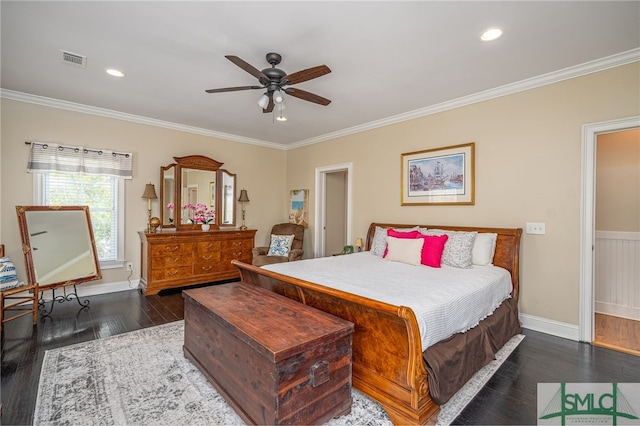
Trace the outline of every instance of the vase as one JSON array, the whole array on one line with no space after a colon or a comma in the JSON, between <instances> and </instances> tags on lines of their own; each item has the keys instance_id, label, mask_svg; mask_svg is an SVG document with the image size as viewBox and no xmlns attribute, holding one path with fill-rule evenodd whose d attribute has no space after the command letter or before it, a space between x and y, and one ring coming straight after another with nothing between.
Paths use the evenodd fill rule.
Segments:
<instances>
[{"instance_id":1,"label":"vase","mask_svg":"<svg viewBox=\"0 0 640 426\"><path fill-rule=\"evenodd\" d=\"M202 224L201 227L202 231L209 231L210 227L210 225L208 224Z\"/></svg>"}]
</instances>

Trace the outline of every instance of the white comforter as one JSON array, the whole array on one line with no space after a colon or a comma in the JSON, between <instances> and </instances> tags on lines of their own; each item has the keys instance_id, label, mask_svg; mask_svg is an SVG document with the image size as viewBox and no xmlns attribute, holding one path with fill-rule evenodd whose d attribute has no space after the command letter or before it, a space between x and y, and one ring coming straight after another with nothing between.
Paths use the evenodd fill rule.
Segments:
<instances>
[{"instance_id":1,"label":"white comforter","mask_svg":"<svg viewBox=\"0 0 640 426\"><path fill-rule=\"evenodd\" d=\"M444 265L440 268L433 268L425 266L416 266L386 260L367 252L267 265L262 268L394 305L410 307L416 315L421 337L423 351L430 346L459 332L463 332L477 325L479 321L490 315L504 300L510 297L512 286L510 274L507 270L494 266L474 266L470 269L455 268Z\"/></svg>"}]
</instances>

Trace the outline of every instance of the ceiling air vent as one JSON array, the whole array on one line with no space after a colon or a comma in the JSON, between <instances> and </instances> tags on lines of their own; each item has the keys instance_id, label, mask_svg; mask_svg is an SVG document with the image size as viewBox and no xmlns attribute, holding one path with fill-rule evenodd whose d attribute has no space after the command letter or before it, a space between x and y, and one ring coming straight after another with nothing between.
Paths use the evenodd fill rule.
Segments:
<instances>
[{"instance_id":1,"label":"ceiling air vent","mask_svg":"<svg viewBox=\"0 0 640 426\"><path fill-rule=\"evenodd\" d=\"M82 68L86 68L86 57L84 56L61 50L62 58L63 63Z\"/></svg>"}]
</instances>

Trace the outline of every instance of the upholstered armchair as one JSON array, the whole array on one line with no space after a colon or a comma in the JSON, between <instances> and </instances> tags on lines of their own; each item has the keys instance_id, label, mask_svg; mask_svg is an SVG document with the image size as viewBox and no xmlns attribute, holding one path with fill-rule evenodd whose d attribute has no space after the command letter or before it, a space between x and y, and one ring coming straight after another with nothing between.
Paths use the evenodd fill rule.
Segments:
<instances>
[{"instance_id":1,"label":"upholstered armchair","mask_svg":"<svg viewBox=\"0 0 640 426\"><path fill-rule=\"evenodd\" d=\"M256 266L262 266L270 264L293 261L302 259L303 253L304 226L291 223L282 223L273 226L271 233L271 246L267 247L256 247L252 249L253 257L252 264ZM291 242L291 247L287 250L276 250L275 244L277 240L282 240L277 236L290 236L294 236Z\"/></svg>"}]
</instances>

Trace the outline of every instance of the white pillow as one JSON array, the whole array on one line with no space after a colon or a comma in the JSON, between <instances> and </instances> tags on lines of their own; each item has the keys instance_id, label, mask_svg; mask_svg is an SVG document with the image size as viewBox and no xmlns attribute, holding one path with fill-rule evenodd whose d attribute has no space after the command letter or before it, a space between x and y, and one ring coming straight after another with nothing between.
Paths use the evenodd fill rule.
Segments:
<instances>
[{"instance_id":1,"label":"white pillow","mask_svg":"<svg viewBox=\"0 0 640 426\"><path fill-rule=\"evenodd\" d=\"M424 238L409 239L390 237L386 237L387 245L387 254L385 258L387 260L400 262L415 265L421 265L422 249L424 242Z\"/></svg>"},{"instance_id":2,"label":"white pillow","mask_svg":"<svg viewBox=\"0 0 640 426\"><path fill-rule=\"evenodd\" d=\"M496 246L497 237L497 233L478 233L475 239L472 251L472 263L475 265L479 265L483 266L492 264Z\"/></svg>"},{"instance_id":3,"label":"white pillow","mask_svg":"<svg viewBox=\"0 0 640 426\"><path fill-rule=\"evenodd\" d=\"M387 228L376 226L376 227L371 247L371 253L379 257L383 257L385 251L387 247L387 240L386 242L387 234ZM420 228L416 226L411 228L392 228L396 231L401 232L411 232Z\"/></svg>"},{"instance_id":4,"label":"white pillow","mask_svg":"<svg viewBox=\"0 0 640 426\"><path fill-rule=\"evenodd\" d=\"M476 231L468 232L451 231L447 230L429 229L423 234L430 235L440 235L447 234L448 238L445 244L441 262L446 265L449 266L461 268L472 268L472 252L475 239L478 233Z\"/></svg>"},{"instance_id":5,"label":"white pillow","mask_svg":"<svg viewBox=\"0 0 640 426\"><path fill-rule=\"evenodd\" d=\"M288 256L291 248L294 237L294 235L279 235L271 234L271 241L269 250L267 254L269 256Z\"/></svg>"}]
</instances>

